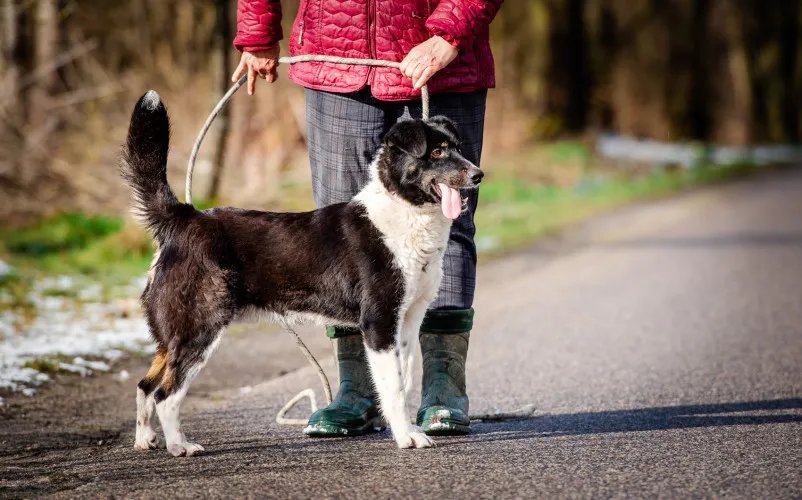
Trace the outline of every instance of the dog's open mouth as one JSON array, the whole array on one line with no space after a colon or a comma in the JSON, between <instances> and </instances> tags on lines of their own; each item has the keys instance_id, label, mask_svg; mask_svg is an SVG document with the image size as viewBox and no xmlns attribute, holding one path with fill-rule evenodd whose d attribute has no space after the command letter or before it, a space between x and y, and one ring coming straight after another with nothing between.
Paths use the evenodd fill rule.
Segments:
<instances>
[{"instance_id":1,"label":"dog's open mouth","mask_svg":"<svg viewBox=\"0 0 802 500\"><path fill-rule=\"evenodd\" d=\"M433 181L432 184L434 192L441 203L441 208L444 215L448 218L453 220L458 218L462 211L463 201L458 190L443 183L437 183Z\"/></svg>"}]
</instances>

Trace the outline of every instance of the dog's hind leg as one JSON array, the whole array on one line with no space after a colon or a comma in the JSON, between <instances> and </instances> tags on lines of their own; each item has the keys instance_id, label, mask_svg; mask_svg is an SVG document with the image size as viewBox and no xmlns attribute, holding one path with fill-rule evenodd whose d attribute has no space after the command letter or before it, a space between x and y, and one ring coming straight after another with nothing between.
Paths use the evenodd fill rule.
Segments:
<instances>
[{"instance_id":1,"label":"dog's hind leg","mask_svg":"<svg viewBox=\"0 0 802 500\"><path fill-rule=\"evenodd\" d=\"M156 410L163 430L168 451L174 456L190 456L205 451L202 446L188 442L181 428L179 415L181 406L191 383L206 363L222 337L222 330L212 334L198 336L179 343L170 349L164 375L160 386L155 393Z\"/></svg>"},{"instance_id":2,"label":"dog's hind leg","mask_svg":"<svg viewBox=\"0 0 802 500\"><path fill-rule=\"evenodd\" d=\"M137 384L137 395L136 400L137 404L135 450L145 450L158 448L160 443L154 425L155 403L153 390L159 386L165 370L166 356L166 351L160 349L155 356L151 366L144 378Z\"/></svg>"}]
</instances>

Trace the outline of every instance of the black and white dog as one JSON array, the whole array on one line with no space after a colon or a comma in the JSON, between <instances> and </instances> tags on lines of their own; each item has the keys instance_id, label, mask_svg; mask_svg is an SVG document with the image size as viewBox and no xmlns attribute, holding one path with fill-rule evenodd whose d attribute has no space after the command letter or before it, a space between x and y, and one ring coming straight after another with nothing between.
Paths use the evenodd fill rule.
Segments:
<instances>
[{"instance_id":1,"label":"black and white dog","mask_svg":"<svg viewBox=\"0 0 802 500\"><path fill-rule=\"evenodd\" d=\"M178 201L167 183L166 170L170 130L167 112L157 93L151 90L139 100L133 112L120 170L134 193L134 212L153 234L157 247L142 301L157 353L148 374L138 383L135 449L153 449L160 445L154 426L154 413L159 415L168 451L175 456L196 454L204 449L186 440L179 423L179 409L190 385L218 344L226 326L244 316L259 313L284 320L359 327L363 333L369 363L383 414L400 448L431 447L434 442L411 423L404 401L411 382L412 363L424 314L437 292L442 273L442 261L452 221L463 211L459 190L476 188L484 174L461 155L458 133L452 122L443 117L401 122L389 130L373 163L370 183L350 201L305 213L274 213L234 208L217 208L201 211Z\"/></svg>"}]
</instances>

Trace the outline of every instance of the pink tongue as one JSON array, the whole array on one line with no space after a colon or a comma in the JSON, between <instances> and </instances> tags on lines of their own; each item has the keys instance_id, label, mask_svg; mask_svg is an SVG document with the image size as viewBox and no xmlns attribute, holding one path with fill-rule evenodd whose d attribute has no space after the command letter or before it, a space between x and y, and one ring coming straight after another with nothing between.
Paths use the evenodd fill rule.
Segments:
<instances>
[{"instance_id":1,"label":"pink tongue","mask_svg":"<svg viewBox=\"0 0 802 500\"><path fill-rule=\"evenodd\" d=\"M448 218L454 220L460 216L462 209L462 202L459 191L448 186L442 183L438 183L438 185L442 194L442 199L441 201L443 214Z\"/></svg>"}]
</instances>

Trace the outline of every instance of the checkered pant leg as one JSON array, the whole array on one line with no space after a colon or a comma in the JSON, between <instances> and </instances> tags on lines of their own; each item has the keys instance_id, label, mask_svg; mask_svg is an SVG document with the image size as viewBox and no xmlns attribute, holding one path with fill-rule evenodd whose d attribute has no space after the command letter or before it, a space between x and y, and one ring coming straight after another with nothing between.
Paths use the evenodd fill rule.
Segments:
<instances>
[{"instance_id":1,"label":"checkered pant leg","mask_svg":"<svg viewBox=\"0 0 802 500\"><path fill-rule=\"evenodd\" d=\"M384 135L394 122L389 116L381 101L376 100L366 91L348 94L339 94L305 89L308 143L315 205L319 208L336 203L347 202L369 182L369 167Z\"/></svg>"},{"instance_id":2,"label":"checkered pant leg","mask_svg":"<svg viewBox=\"0 0 802 500\"><path fill-rule=\"evenodd\" d=\"M371 96L368 88L348 95L305 89L308 137L315 203L317 207L350 200L369 180L369 166L384 134L398 121L421 116L421 101L393 102L379 101ZM477 206L478 194L475 190L463 193L468 199L468 210L454 222L444 258L444 274L438 296L431 309L469 309L473 303L476 273L476 258L474 214ZM476 165L480 165L484 123L486 91L438 94L431 96L430 115L445 115L455 122L463 140L463 154Z\"/></svg>"}]
</instances>

